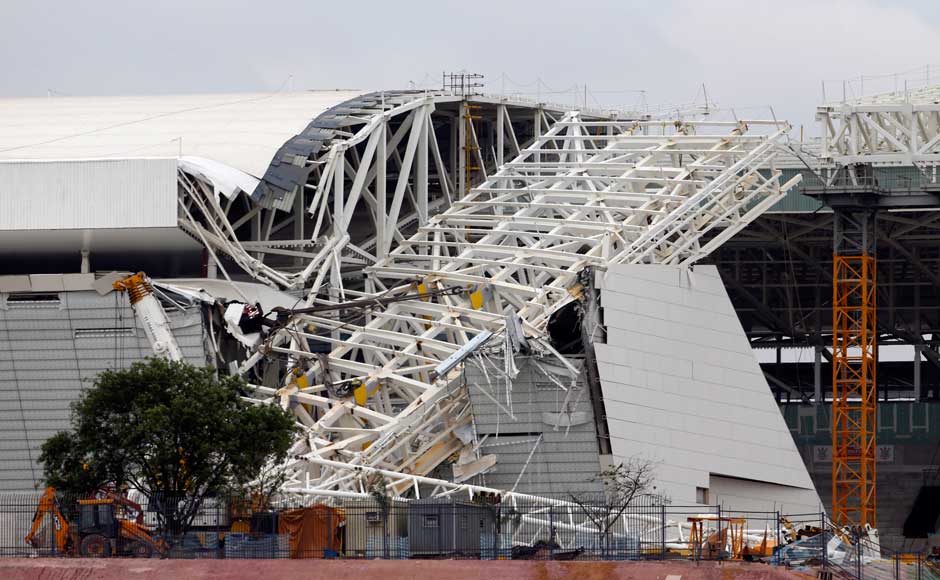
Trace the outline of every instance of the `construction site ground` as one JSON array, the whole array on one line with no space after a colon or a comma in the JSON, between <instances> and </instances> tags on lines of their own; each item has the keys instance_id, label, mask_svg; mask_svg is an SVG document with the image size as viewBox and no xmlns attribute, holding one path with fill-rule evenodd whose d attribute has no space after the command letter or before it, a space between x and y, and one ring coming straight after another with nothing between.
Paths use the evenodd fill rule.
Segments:
<instances>
[{"instance_id":1,"label":"construction site ground","mask_svg":"<svg viewBox=\"0 0 940 580\"><path fill-rule=\"evenodd\" d=\"M253 580L257 578L275 578L279 580L307 580L314 571L316 576L338 580L412 580L416 578L447 578L451 580L538 580L549 579L594 580L790 580L816 578L809 574L763 564L673 561L669 562L565 562L543 561L513 562L508 561L486 562L467 560L361 561L287 560L226 560L41 559L0 559L0 578L23 580L141 580L176 578L191 580Z\"/></svg>"}]
</instances>

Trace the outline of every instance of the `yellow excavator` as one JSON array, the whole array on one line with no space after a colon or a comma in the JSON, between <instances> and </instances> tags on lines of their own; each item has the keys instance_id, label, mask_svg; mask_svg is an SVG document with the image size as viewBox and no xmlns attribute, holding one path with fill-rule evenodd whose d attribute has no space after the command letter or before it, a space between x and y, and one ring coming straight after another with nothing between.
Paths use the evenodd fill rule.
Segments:
<instances>
[{"instance_id":1,"label":"yellow excavator","mask_svg":"<svg viewBox=\"0 0 940 580\"><path fill-rule=\"evenodd\" d=\"M143 524L143 514L139 505L125 498L111 494L101 499L83 499L77 501L77 517L71 521L63 515L54 487L48 487L39 500L30 531L25 537L25 542L38 549L46 549L57 554L76 555L101 558L113 556L148 558L156 554L165 555L170 548L164 540L154 537L150 528ZM52 529L48 531L44 526L47 518L51 518ZM51 531L52 546L44 545ZM130 519L130 512L136 512L136 518Z\"/></svg>"}]
</instances>

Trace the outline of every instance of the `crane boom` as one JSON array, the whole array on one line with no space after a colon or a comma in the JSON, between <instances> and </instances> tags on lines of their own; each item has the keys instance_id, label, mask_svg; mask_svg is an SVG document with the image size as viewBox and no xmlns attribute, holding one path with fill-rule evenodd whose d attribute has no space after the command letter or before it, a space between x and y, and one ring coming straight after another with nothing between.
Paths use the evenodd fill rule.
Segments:
<instances>
[{"instance_id":1,"label":"crane boom","mask_svg":"<svg viewBox=\"0 0 940 580\"><path fill-rule=\"evenodd\" d=\"M163 308L153 293L153 288L147 275L142 272L138 273L114 282L113 289L120 291L125 291L129 294L131 304L136 316L141 323L156 355L174 361L183 361L183 354L171 330L168 318Z\"/></svg>"}]
</instances>

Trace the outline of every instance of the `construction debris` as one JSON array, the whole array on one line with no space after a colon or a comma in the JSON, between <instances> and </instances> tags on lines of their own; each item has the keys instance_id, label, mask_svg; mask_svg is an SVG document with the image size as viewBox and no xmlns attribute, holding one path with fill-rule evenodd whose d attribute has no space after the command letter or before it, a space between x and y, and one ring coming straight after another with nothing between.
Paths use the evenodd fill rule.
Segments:
<instances>
[{"instance_id":1,"label":"construction debris","mask_svg":"<svg viewBox=\"0 0 940 580\"><path fill-rule=\"evenodd\" d=\"M466 386L460 385L460 363L486 360L488 348L502 352L503 367L480 365L491 381L505 379L507 401L517 355L524 354L563 391L581 372L554 348L547 324L555 313L586 298L585 279L616 263L694 264L779 200L800 178L781 184L772 164L777 145L790 127L777 121L719 122L586 120L576 111L558 119L482 184L430 217L419 202L418 231L391 244L405 185L398 181L388 222L375 232L375 263L364 270L365 292L347 288L339 266L343 252L363 252L350 242L350 213L367 188L376 187L380 210L386 206L384 184L371 160L385 140L383 124L371 122L328 154L309 212L318 218L313 236L319 249L299 272L271 269L243 247L217 205L217 186L200 180L204 173L179 170L183 200L211 221L184 210L184 226L215 254L224 253L263 284L306 293L293 303L264 313L260 330L246 332L246 318L258 318L252 307L240 301L226 306L222 327L247 350L236 371L252 380L255 401L289 408L303 429L284 468L289 476L281 491L317 499L366 497L364 477L382 475L389 496L494 493L569 510L572 527L586 526L572 503L462 483L496 465L493 456L479 456L479 442L460 435L472 426ZM350 193L331 192L344 149L357 142L368 142ZM454 456L454 482L430 476L432 470ZM413 106L413 123L426 123L431 110L419 98ZM584 418L574 415L551 418L557 428L578 424ZM477 385L512 418L512 413L486 386ZM319 227L325 215L332 215L332 229ZM593 320L587 341L596 339L596 313ZM279 385L257 378L281 376Z\"/></svg>"}]
</instances>

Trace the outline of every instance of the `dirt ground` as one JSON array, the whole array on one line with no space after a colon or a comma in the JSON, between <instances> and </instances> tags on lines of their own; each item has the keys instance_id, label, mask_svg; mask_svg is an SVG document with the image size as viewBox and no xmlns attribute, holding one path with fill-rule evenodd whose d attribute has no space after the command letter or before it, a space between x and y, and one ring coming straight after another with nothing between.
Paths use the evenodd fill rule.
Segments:
<instances>
[{"instance_id":1,"label":"dirt ground","mask_svg":"<svg viewBox=\"0 0 940 580\"><path fill-rule=\"evenodd\" d=\"M0 578L22 580L150 580L178 578L188 580L307 580L319 578L334 580L556 580L805 580L815 576L761 564L701 562L589 562L430 560L390 561L257 560L144 560L122 559L96 560L64 559L0 559Z\"/></svg>"}]
</instances>

